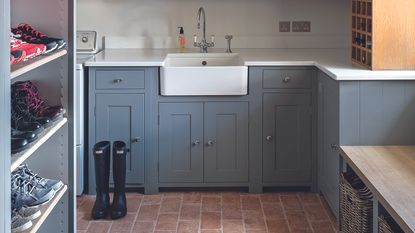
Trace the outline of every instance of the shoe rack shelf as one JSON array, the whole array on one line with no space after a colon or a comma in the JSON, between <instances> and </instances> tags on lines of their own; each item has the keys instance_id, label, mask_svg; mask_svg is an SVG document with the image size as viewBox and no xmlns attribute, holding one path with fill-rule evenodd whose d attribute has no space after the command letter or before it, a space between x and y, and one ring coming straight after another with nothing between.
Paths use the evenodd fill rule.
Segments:
<instances>
[{"instance_id":1,"label":"shoe rack shelf","mask_svg":"<svg viewBox=\"0 0 415 233\"><path fill-rule=\"evenodd\" d=\"M415 5L412 0L351 0L352 7L352 52L351 57L354 64L373 70L411 70L415 69L415 47L412 46L415 39L415 28L413 24L407 22L415 22Z\"/></svg>"},{"instance_id":2,"label":"shoe rack shelf","mask_svg":"<svg viewBox=\"0 0 415 233\"><path fill-rule=\"evenodd\" d=\"M29 148L22 152L12 155L11 160L11 171L13 171L27 159L32 155L50 138L61 128L68 122L67 118L63 117L63 118L54 123L53 125L46 129L40 134L37 136L39 137L36 141L31 144Z\"/></svg>"},{"instance_id":3,"label":"shoe rack shelf","mask_svg":"<svg viewBox=\"0 0 415 233\"><path fill-rule=\"evenodd\" d=\"M0 233L12 233L11 216L11 172L23 163L27 163L31 170L43 177L62 181L65 185L49 202L38 207L42 213L40 217L32 221L32 227L24 233L49 232L71 233L76 232L76 193L75 179L76 159L74 155L73 128L73 85L75 70L75 51L74 47L75 37L75 1L69 0L61 0L57 1L43 0L30 1L24 0L2 0L0 6L0 50L4 51L0 55L0 110L0 127L1 131L0 140L0 193ZM51 105L61 105L66 111L65 117L58 120L38 135L38 139L29 145L26 150L16 154L11 155L11 86L13 82L29 80L36 84L41 98ZM67 46L63 49L22 62L15 65L10 66L10 29L22 23L27 23L46 34L66 41Z\"/></svg>"},{"instance_id":4,"label":"shoe rack shelf","mask_svg":"<svg viewBox=\"0 0 415 233\"><path fill-rule=\"evenodd\" d=\"M32 227L27 230L22 232L23 233L36 233L40 228L52 211L62 198L68 189L68 185L64 185L55 195L49 202L41 206L39 209L41 212L41 216L36 219L32 221Z\"/></svg>"},{"instance_id":5,"label":"shoe rack shelf","mask_svg":"<svg viewBox=\"0 0 415 233\"><path fill-rule=\"evenodd\" d=\"M55 60L67 54L67 50L63 49L53 53L39 56L24 62L21 62L15 65L11 66L11 79L13 79L19 76L39 67Z\"/></svg>"}]
</instances>

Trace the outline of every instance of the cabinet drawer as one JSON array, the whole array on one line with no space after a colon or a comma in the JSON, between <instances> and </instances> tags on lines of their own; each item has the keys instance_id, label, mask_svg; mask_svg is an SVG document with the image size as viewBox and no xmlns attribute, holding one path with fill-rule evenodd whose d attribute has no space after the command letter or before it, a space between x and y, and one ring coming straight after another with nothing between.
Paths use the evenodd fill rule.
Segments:
<instances>
[{"instance_id":1,"label":"cabinet drawer","mask_svg":"<svg viewBox=\"0 0 415 233\"><path fill-rule=\"evenodd\" d=\"M264 69L262 75L263 89L282 89L286 88L289 89L311 88L312 70L302 70L280 69Z\"/></svg>"},{"instance_id":2,"label":"cabinet drawer","mask_svg":"<svg viewBox=\"0 0 415 233\"><path fill-rule=\"evenodd\" d=\"M97 90L114 89L145 89L145 71L143 70L96 70L96 78L95 82Z\"/></svg>"}]
</instances>

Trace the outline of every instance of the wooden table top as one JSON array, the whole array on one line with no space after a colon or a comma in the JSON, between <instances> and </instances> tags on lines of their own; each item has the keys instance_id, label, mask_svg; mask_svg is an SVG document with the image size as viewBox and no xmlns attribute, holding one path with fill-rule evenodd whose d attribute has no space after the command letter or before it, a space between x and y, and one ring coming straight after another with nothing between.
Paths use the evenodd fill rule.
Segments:
<instances>
[{"instance_id":1,"label":"wooden table top","mask_svg":"<svg viewBox=\"0 0 415 233\"><path fill-rule=\"evenodd\" d=\"M347 163L370 189L374 195L405 232L415 232L415 146L342 146L340 151L342 156Z\"/></svg>"}]
</instances>

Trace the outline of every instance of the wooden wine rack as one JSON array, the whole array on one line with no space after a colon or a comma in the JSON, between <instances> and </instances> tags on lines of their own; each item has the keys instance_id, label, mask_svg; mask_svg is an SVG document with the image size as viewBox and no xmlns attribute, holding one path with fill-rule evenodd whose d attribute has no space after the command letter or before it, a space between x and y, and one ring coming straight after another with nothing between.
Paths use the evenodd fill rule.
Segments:
<instances>
[{"instance_id":1,"label":"wooden wine rack","mask_svg":"<svg viewBox=\"0 0 415 233\"><path fill-rule=\"evenodd\" d=\"M372 0L353 0L352 3L352 61L357 64L368 68L372 68Z\"/></svg>"},{"instance_id":2,"label":"wooden wine rack","mask_svg":"<svg viewBox=\"0 0 415 233\"><path fill-rule=\"evenodd\" d=\"M352 53L351 55L353 63L366 68L374 70L415 70L415 0L351 0L352 6Z\"/></svg>"}]
</instances>

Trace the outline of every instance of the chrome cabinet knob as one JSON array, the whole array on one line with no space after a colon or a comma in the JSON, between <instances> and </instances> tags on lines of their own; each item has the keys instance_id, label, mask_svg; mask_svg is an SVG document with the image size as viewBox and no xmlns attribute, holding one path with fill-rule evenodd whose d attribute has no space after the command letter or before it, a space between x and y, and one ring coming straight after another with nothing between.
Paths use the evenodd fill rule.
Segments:
<instances>
[{"instance_id":1,"label":"chrome cabinet knob","mask_svg":"<svg viewBox=\"0 0 415 233\"><path fill-rule=\"evenodd\" d=\"M266 136L265 140L266 138L266 141L272 141L273 140L273 136L269 136L271 135L267 136Z\"/></svg>"},{"instance_id":2,"label":"chrome cabinet knob","mask_svg":"<svg viewBox=\"0 0 415 233\"><path fill-rule=\"evenodd\" d=\"M137 137L132 140L133 143L137 143L142 141L142 138L141 137Z\"/></svg>"},{"instance_id":3,"label":"chrome cabinet knob","mask_svg":"<svg viewBox=\"0 0 415 233\"><path fill-rule=\"evenodd\" d=\"M116 84L118 84L122 82L124 80L120 79L115 79L113 82Z\"/></svg>"},{"instance_id":4,"label":"chrome cabinet knob","mask_svg":"<svg viewBox=\"0 0 415 233\"><path fill-rule=\"evenodd\" d=\"M193 146L196 146L200 144L200 141L196 139L196 141L195 139L192 143Z\"/></svg>"},{"instance_id":5,"label":"chrome cabinet knob","mask_svg":"<svg viewBox=\"0 0 415 233\"><path fill-rule=\"evenodd\" d=\"M284 77L283 80L284 83L289 83L291 81L291 77L287 76L288 77Z\"/></svg>"},{"instance_id":6,"label":"chrome cabinet knob","mask_svg":"<svg viewBox=\"0 0 415 233\"><path fill-rule=\"evenodd\" d=\"M212 146L216 143L215 142L214 140L210 140L205 144L208 146Z\"/></svg>"}]
</instances>

